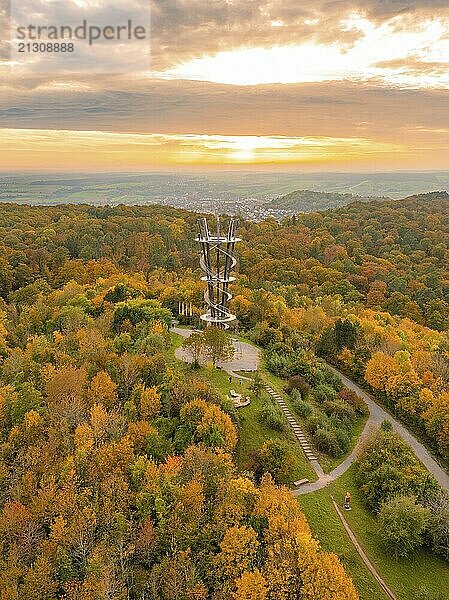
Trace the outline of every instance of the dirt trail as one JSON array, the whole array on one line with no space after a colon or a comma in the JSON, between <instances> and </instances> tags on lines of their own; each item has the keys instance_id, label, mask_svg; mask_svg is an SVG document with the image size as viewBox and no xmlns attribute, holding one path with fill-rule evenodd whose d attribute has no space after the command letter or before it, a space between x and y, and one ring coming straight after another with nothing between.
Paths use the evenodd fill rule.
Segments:
<instances>
[{"instance_id":1,"label":"dirt trail","mask_svg":"<svg viewBox=\"0 0 449 600\"><path fill-rule=\"evenodd\" d=\"M388 597L392 600L398 600L397 596L392 591L387 585L380 575L377 570L364 551L346 520L342 512L332 496L332 502L337 513L350 539L362 560L381 588Z\"/></svg>"}]
</instances>

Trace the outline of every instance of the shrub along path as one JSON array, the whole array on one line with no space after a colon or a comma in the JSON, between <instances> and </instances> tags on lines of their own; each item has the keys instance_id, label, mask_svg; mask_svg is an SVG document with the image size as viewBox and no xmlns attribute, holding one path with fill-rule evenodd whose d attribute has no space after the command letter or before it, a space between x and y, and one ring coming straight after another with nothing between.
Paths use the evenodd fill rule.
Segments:
<instances>
[{"instance_id":1,"label":"shrub along path","mask_svg":"<svg viewBox=\"0 0 449 600\"><path fill-rule=\"evenodd\" d=\"M318 481L325 476L325 474L318 460L311 449L309 444L302 430L294 418L281 396L267 384L265 388L270 395L274 398L279 405L287 419L305 455L310 462L312 467L318 475Z\"/></svg>"},{"instance_id":2,"label":"shrub along path","mask_svg":"<svg viewBox=\"0 0 449 600\"><path fill-rule=\"evenodd\" d=\"M369 417L353 451L345 460L329 473L325 474L318 461L310 448L304 435L279 394L267 385L266 390L274 397L281 407L306 455L318 476L318 480L312 483L303 485L292 493L299 496L323 488L345 473L355 460L358 447L366 436L372 426L379 426L385 418L390 421L393 429L413 450L416 456L434 477L442 488L449 490L449 475L438 463L429 451L395 418L375 402L375 400L361 388L335 368L328 365L331 370L339 377L344 385L355 392L366 401L369 411ZM236 371L254 371L258 368L260 357L259 349L247 342L233 341L236 351L233 360L226 363L219 363L219 367L236 377L241 377ZM189 336L194 330L175 327L171 330L185 337ZM189 362L188 354L181 348L177 348L176 358Z\"/></svg>"}]
</instances>

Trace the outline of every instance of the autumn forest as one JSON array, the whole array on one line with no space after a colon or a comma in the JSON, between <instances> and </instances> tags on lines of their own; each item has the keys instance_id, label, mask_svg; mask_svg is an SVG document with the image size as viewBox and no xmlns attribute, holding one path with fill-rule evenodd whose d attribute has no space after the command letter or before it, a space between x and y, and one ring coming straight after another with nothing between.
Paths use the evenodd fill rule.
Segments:
<instances>
[{"instance_id":1,"label":"autumn forest","mask_svg":"<svg viewBox=\"0 0 449 600\"><path fill-rule=\"evenodd\" d=\"M291 493L297 480L317 477L292 436L282 411L267 393L267 385L279 393L305 433L326 474L351 454L370 413L365 401L335 375L334 367L371 395L419 440L445 470L449 465L449 194L437 192L396 201L356 202L342 208L256 223L241 220L231 309L237 316L238 328L231 334L261 350L260 370L232 383L252 402L240 410L230 400L227 374L207 361L191 365L180 362L174 354L187 343L171 329L174 318L181 327L200 328L204 286L201 280L195 236L197 214L165 207L64 205L49 207L0 205L0 600L227 600L347 600L384 598L375 581L366 582L360 574L363 564L320 532L309 500L300 501ZM437 576L403 590L391 575L399 599L443 600L449 557L449 495L386 421L369 433L349 472L365 518L383 532L382 556L403 574L421 552ZM192 307L190 314L179 314L180 302ZM356 504L349 519L356 519Z\"/></svg>"}]
</instances>

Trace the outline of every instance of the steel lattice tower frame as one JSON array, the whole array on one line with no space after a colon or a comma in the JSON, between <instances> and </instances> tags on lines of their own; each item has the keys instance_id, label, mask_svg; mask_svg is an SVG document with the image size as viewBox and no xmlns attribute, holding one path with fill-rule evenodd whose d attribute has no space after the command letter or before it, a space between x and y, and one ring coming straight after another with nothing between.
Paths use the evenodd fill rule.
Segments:
<instances>
[{"instance_id":1,"label":"steel lattice tower frame","mask_svg":"<svg viewBox=\"0 0 449 600\"><path fill-rule=\"evenodd\" d=\"M228 328L230 323L237 317L228 311L228 303L232 296L229 290L229 284L236 280L230 274L237 262L233 254L235 243L242 241L235 236L238 220L230 218L226 235L222 235L220 229L220 221L217 216L216 233L211 235L206 218L197 219L198 229L198 235L196 239L201 245L201 253L200 264L206 275L200 279L208 283L204 296L208 311L200 317L206 323L221 328Z\"/></svg>"}]
</instances>

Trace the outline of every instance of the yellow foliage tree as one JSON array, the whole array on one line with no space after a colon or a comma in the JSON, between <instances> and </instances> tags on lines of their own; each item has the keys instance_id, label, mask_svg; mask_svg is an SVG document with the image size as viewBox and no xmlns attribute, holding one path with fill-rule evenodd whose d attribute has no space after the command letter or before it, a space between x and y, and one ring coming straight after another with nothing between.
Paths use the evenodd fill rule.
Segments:
<instances>
[{"instance_id":1,"label":"yellow foliage tree","mask_svg":"<svg viewBox=\"0 0 449 600\"><path fill-rule=\"evenodd\" d=\"M365 372L365 381L374 389L386 392L388 388L389 382L393 377L400 375L400 368L398 364L392 356L387 355L382 352L376 352L370 360L368 361Z\"/></svg>"},{"instance_id":2,"label":"yellow foliage tree","mask_svg":"<svg viewBox=\"0 0 449 600\"><path fill-rule=\"evenodd\" d=\"M418 412L423 413L431 407L435 401L435 397L432 391L429 388L425 387L420 390L419 397L419 408Z\"/></svg>"},{"instance_id":3,"label":"yellow foliage tree","mask_svg":"<svg viewBox=\"0 0 449 600\"><path fill-rule=\"evenodd\" d=\"M227 530L220 544L220 551L214 558L214 562L224 580L234 580L241 576L244 571L250 570L254 562L259 544L256 533L251 527L241 526L242 527L234 526Z\"/></svg>"},{"instance_id":4,"label":"yellow foliage tree","mask_svg":"<svg viewBox=\"0 0 449 600\"><path fill-rule=\"evenodd\" d=\"M266 558L262 572L269 585L270 597L282 600L299 597L301 584L301 576L298 558L300 550L304 544L313 542L309 533L301 532L301 520L296 518L290 519L278 515L269 517L268 527L264 533L264 541L266 545Z\"/></svg>"},{"instance_id":5,"label":"yellow foliage tree","mask_svg":"<svg viewBox=\"0 0 449 600\"><path fill-rule=\"evenodd\" d=\"M194 479L176 490L177 501L175 505L175 513L177 517L182 524L181 529L182 533L190 532L199 526L205 502L205 497L202 483Z\"/></svg>"},{"instance_id":6,"label":"yellow foliage tree","mask_svg":"<svg viewBox=\"0 0 449 600\"><path fill-rule=\"evenodd\" d=\"M90 404L102 404L107 408L113 408L117 403L117 386L106 371L100 371L95 375L90 383L87 394Z\"/></svg>"},{"instance_id":7,"label":"yellow foliage tree","mask_svg":"<svg viewBox=\"0 0 449 600\"><path fill-rule=\"evenodd\" d=\"M146 421L138 421L129 423L128 428L128 435L132 443L134 448L137 453L144 452L147 444L147 439L149 435L153 434L157 434L157 429L150 424Z\"/></svg>"},{"instance_id":8,"label":"yellow foliage tree","mask_svg":"<svg viewBox=\"0 0 449 600\"><path fill-rule=\"evenodd\" d=\"M59 545L66 545L68 541L68 536L67 523L65 519L59 514L54 520L50 528L50 539L55 542Z\"/></svg>"},{"instance_id":9,"label":"yellow foliage tree","mask_svg":"<svg viewBox=\"0 0 449 600\"><path fill-rule=\"evenodd\" d=\"M216 447L220 447L230 451L234 449L238 441L237 431L228 414L224 412L216 405L210 404L201 399L194 399L183 406L180 412L181 420L186 423L197 432L198 436L205 445ZM218 432L218 437L213 434Z\"/></svg>"},{"instance_id":10,"label":"yellow foliage tree","mask_svg":"<svg viewBox=\"0 0 449 600\"><path fill-rule=\"evenodd\" d=\"M150 387L142 391L140 398L140 410L141 418L145 420L150 420L160 415L162 406L161 402L160 395L157 391L157 387Z\"/></svg>"},{"instance_id":11,"label":"yellow foliage tree","mask_svg":"<svg viewBox=\"0 0 449 600\"><path fill-rule=\"evenodd\" d=\"M25 430L28 434L35 432L43 426L44 420L42 416L38 412L34 410L30 410L25 414L23 423Z\"/></svg>"},{"instance_id":12,"label":"yellow foliage tree","mask_svg":"<svg viewBox=\"0 0 449 600\"><path fill-rule=\"evenodd\" d=\"M441 451L447 456L449 456L449 392L443 392L435 398L431 405L423 414L427 432L438 441Z\"/></svg>"},{"instance_id":13,"label":"yellow foliage tree","mask_svg":"<svg viewBox=\"0 0 449 600\"><path fill-rule=\"evenodd\" d=\"M55 578L53 566L49 560L45 557L39 557L26 574L22 585L19 592L19 596L21 600L56 600L57 596L56 593L58 588L58 584Z\"/></svg>"},{"instance_id":14,"label":"yellow foliage tree","mask_svg":"<svg viewBox=\"0 0 449 600\"><path fill-rule=\"evenodd\" d=\"M236 581L236 590L232 596L234 600L266 600L268 592L268 587L265 579L258 569L256 569L251 572L245 571Z\"/></svg>"},{"instance_id":15,"label":"yellow foliage tree","mask_svg":"<svg viewBox=\"0 0 449 600\"><path fill-rule=\"evenodd\" d=\"M208 405L208 406L198 427L197 430L203 436L209 432L214 428L218 429L222 435L224 440L223 448L229 451L234 449L238 440L236 427L234 425L228 414L223 411L217 405Z\"/></svg>"},{"instance_id":16,"label":"yellow foliage tree","mask_svg":"<svg viewBox=\"0 0 449 600\"><path fill-rule=\"evenodd\" d=\"M74 441L76 450L80 452L87 452L93 447L94 443L94 434L92 429L88 423L85 422L78 425L75 430L74 437Z\"/></svg>"},{"instance_id":17,"label":"yellow foliage tree","mask_svg":"<svg viewBox=\"0 0 449 600\"><path fill-rule=\"evenodd\" d=\"M95 461L90 464L91 476L93 480L99 479L102 480L110 475L116 468L123 473L128 473L130 466L134 461L135 457L134 455L132 442L129 436L124 436L120 441L105 443L99 447L96 453Z\"/></svg>"},{"instance_id":18,"label":"yellow foliage tree","mask_svg":"<svg viewBox=\"0 0 449 600\"><path fill-rule=\"evenodd\" d=\"M301 574L302 585L301 590L301 600L358 600L359 596L351 580L345 571L336 555L331 553L317 552L312 550L311 552L303 552L299 559Z\"/></svg>"},{"instance_id":19,"label":"yellow foliage tree","mask_svg":"<svg viewBox=\"0 0 449 600\"><path fill-rule=\"evenodd\" d=\"M215 513L217 522L224 530L234 525L240 524L246 516L251 515L260 492L250 480L244 477L231 478L228 482L224 482L217 492L217 501L215 507Z\"/></svg>"},{"instance_id":20,"label":"yellow foliage tree","mask_svg":"<svg viewBox=\"0 0 449 600\"><path fill-rule=\"evenodd\" d=\"M106 438L109 428L110 416L104 407L100 404L94 404L90 410L90 422L93 434L93 437L96 445L99 445Z\"/></svg>"},{"instance_id":21,"label":"yellow foliage tree","mask_svg":"<svg viewBox=\"0 0 449 600\"><path fill-rule=\"evenodd\" d=\"M47 403L49 411L52 417L56 419L63 419L75 426L84 419L86 410L85 392L86 374L84 370L71 366L67 366L56 369L51 366L43 368L42 374L45 382L45 390L47 398Z\"/></svg>"},{"instance_id":22,"label":"yellow foliage tree","mask_svg":"<svg viewBox=\"0 0 449 600\"><path fill-rule=\"evenodd\" d=\"M354 353L350 350L348 348L344 348L337 357L340 363L342 363L346 368L350 368L353 362L354 357Z\"/></svg>"},{"instance_id":23,"label":"yellow foliage tree","mask_svg":"<svg viewBox=\"0 0 449 600\"><path fill-rule=\"evenodd\" d=\"M270 474L266 474L262 479L260 487L260 494L254 509L254 515L263 515L267 517L282 516L288 519L299 519L298 530L302 533L312 535L306 519L296 499L286 487L280 487L275 485Z\"/></svg>"}]
</instances>

